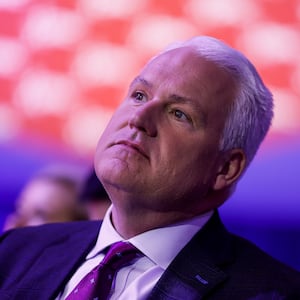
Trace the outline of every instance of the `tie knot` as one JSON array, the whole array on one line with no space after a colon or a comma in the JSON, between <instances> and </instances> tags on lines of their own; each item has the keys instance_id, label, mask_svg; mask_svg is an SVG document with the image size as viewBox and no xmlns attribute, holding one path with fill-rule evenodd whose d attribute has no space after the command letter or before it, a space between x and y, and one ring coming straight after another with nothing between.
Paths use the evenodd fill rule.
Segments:
<instances>
[{"instance_id":1,"label":"tie knot","mask_svg":"<svg viewBox=\"0 0 300 300\"><path fill-rule=\"evenodd\" d=\"M136 258L141 256L141 252L130 243L128 242L119 241L121 242L117 242L110 246L110 247L101 264L102 265L109 265L113 267L117 266L118 268L132 261Z\"/></svg>"},{"instance_id":2,"label":"tie knot","mask_svg":"<svg viewBox=\"0 0 300 300\"><path fill-rule=\"evenodd\" d=\"M133 262L137 258L142 256L142 253L131 244L128 242L117 242L110 247L107 253L101 263L84 277L75 288L72 292L66 299L69 300L95 299L104 300L108 299L113 281L118 270Z\"/></svg>"}]
</instances>

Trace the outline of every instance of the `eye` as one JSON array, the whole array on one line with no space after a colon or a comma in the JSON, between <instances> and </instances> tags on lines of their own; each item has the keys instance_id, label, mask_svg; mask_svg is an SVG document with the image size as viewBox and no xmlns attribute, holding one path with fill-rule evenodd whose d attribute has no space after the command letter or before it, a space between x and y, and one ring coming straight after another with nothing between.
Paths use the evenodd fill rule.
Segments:
<instances>
[{"instance_id":1,"label":"eye","mask_svg":"<svg viewBox=\"0 0 300 300\"><path fill-rule=\"evenodd\" d=\"M172 113L176 119L180 120L181 121L186 121L190 122L191 120L191 118L183 112L181 110L175 109L172 112Z\"/></svg>"},{"instance_id":2,"label":"eye","mask_svg":"<svg viewBox=\"0 0 300 300\"><path fill-rule=\"evenodd\" d=\"M139 91L135 91L137 92L134 92L132 96L136 101L141 102L146 100L146 98L145 94Z\"/></svg>"}]
</instances>

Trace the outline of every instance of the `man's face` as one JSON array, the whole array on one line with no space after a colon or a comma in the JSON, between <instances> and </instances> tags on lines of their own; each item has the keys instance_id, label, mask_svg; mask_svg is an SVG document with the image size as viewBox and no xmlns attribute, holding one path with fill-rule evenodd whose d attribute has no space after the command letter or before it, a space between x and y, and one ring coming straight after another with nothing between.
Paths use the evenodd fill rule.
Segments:
<instances>
[{"instance_id":1,"label":"man's face","mask_svg":"<svg viewBox=\"0 0 300 300\"><path fill-rule=\"evenodd\" d=\"M200 210L201 200L213 187L216 174L220 162L219 141L226 117L225 111L234 95L234 83L227 74L212 63L198 57L192 48L186 47L169 51L157 57L148 63L137 77L132 81L126 98L116 111L98 143L95 159L95 165L97 174L110 194L114 203L113 191L118 191L129 196L128 199L135 199L133 205L141 205L147 208L161 211L186 209L191 210Z\"/></svg>"}]
</instances>

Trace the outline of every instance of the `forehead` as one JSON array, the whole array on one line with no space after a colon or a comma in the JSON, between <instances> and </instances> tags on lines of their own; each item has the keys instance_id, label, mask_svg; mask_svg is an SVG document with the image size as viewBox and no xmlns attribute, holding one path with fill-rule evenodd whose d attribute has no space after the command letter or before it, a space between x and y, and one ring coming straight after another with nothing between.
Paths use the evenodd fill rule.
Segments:
<instances>
[{"instance_id":1,"label":"forehead","mask_svg":"<svg viewBox=\"0 0 300 300\"><path fill-rule=\"evenodd\" d=\"M172 86L173 89L179 90L183 93L197 95L201 98L209 97L209 98L218 96L218 102L223 98L231 98L235 90L235 85L233 77L214 62L210 61L203 57L192 47L181 47L164 52L150 60L141 71L138 77L134 80L132 84L139 83L146 85L151 88L163 85Z\"/></svg>"},{"instance_id":2,"label":"forehead","mask_svg":"<svg viewBox=\"0 0 300 300\"><path fill-rule=\"evenodd\" d=\"M159 70L157 71L162 72L161 75L170 73L168 71L172 70L182 71L189 69L190 73L195 68L191 69L192 65L202 60L193 48L189 47L183 47L170 50L169 50L158 55L153 58L146 64L141 73L144 73L151 70L152 71Z\"/></svg>"},{"instance_id":3,"label":"forehead","mask_svg":"<svg viewBox=\"0 0 300 300\"><path fill-rule=\"evenodd\" d=\"M153 73L155 78L158 74L160 80L165 79L169 79L186 82L187 81L193 84L201 85L204 88L206 83L209 87L217 90L221 88L228 88L229 80L232 86L233 80L229 74L222 67L211 61L203 57L194 48L190 47L183 47L169 50L164 52L150 60L140 72L141 75L147 74L148 77Z\"/></svg>"}]
</instances>

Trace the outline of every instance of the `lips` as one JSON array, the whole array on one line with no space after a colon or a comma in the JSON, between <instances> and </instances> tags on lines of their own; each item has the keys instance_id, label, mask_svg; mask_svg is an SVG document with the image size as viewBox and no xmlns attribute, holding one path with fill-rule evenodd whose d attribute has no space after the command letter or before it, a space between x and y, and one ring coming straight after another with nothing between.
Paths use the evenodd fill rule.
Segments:
<instances>
[{"instance_id":1,"label":"lips","mask_svg":"<svg viewBox=\"0 0 300 300\"><path fill-rule=\"evenodd\" d=\"M135 143L127 140L121 140L114 144L115 145L123 145L127 147L131 148L138 152L143 156L148 159L150 158L148 156L140 144Z\"/></svg>"}]
</instances>

